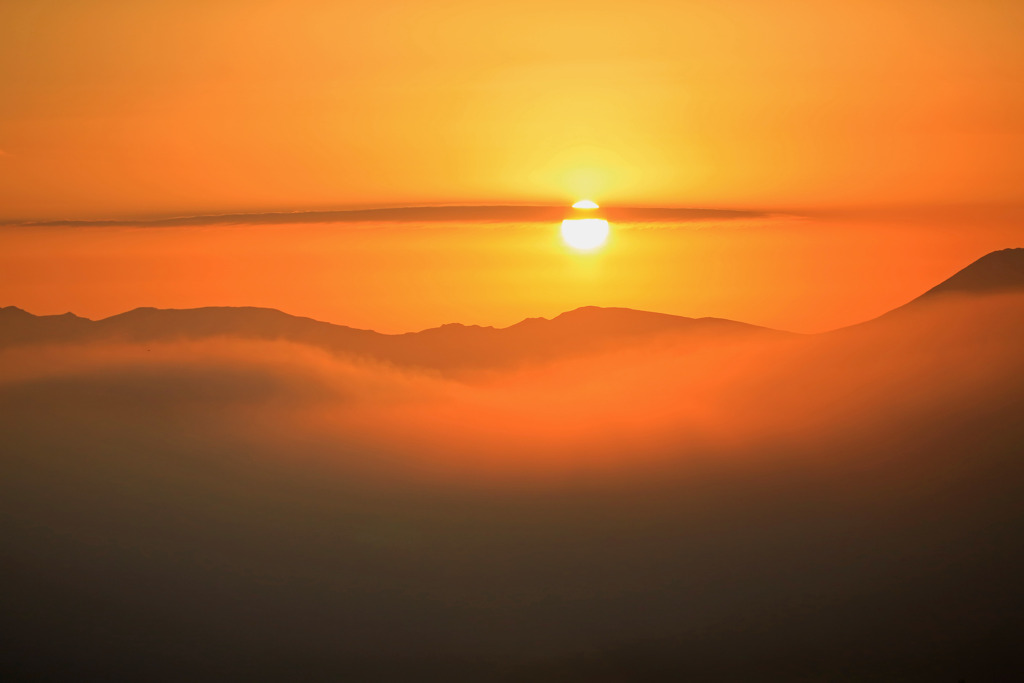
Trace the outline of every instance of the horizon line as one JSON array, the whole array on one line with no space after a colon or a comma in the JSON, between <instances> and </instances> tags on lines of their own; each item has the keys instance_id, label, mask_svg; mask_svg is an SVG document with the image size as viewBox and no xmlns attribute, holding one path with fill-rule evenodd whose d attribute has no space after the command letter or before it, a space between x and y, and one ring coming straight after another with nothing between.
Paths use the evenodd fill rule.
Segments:
<instances>
[{"instance_id":1,"label":"horizon line","mask_svg":"<svg viewBox=\"0 0 1024 683\"><path fill-rule=\"evenodd\" d=\"M577 213L571 207L550 204L528 205L473 205L452 204L348 209L257 212L185 215L150 218L113 218L28 220L0 219L0 225L8 227L172 227L245 224L270 225L297 223L428 222L557 222ZM779 213L759 210L667 207L613 207L600 208L604 218L626 222L695 221L712 219L727 220L746 218L763 218Z\"/></svg>"},{"instance_id":2,"label":"horizon line","mask_svg":"<svg viewBox=\"0 0 1024 683\"><path fill-rule=\"evenodd\" d=\"M245 305L210 305L178 308L174 307L163 308L155 306L143 305L99 318L92 318L69 311L55 314L37 314L15 305L0 305L0 312L12 310L37 318L55 318L70 317L94 323L106 321L140 311L171 312L185 312L209 310L251 310L277 313L296 319L301 319L362 332L370 332L386 336L397 336L413 334L449 327L458 327L503 330L531 321L551 321L571 313L589 309L608 311L627 311L633 313L689 320L716 320L785 333L802 335L808 333L794 332L717 316L689 316L624 306L604 306L593 304L586 304L562 311L549 317L539 316L529 316L504 326L457 322L446 322L429 327L401 332L384 332L371 328L354 327L346 324L293 313L269 306Z\"/></svg>"}]
</instances>

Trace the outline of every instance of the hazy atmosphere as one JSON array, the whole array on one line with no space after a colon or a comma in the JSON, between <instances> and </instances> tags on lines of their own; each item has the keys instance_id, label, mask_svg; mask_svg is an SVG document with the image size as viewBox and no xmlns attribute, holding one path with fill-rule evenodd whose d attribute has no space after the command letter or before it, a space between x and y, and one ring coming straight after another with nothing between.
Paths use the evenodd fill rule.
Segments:
<instances>
[{"instance_id":1,"label":"hazy atmosphere","mask_svg":"<svg viewBox=\"0 0 1024 683\"><path fill-rule=\"evenodd\" d=\"M1024 9L1015 2L422 2L14 0L0 7L0 680L9 681L303 681L495 683L1014 682L1019 680L1024 518L1024 90Z\"/></svg>"}]
</instances>

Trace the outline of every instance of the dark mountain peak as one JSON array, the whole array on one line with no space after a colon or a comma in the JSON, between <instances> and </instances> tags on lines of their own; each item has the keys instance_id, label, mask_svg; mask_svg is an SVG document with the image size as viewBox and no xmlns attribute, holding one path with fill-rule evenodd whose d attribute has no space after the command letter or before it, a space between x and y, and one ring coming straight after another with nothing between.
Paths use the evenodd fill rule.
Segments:
<instances>
[{"instance_id":1,"label":"dark mountain peak","mask_svg":"<svg viewBox=\"0 0 1024 683\"><path fill-rule=\"evenodd\" d=\"M105 319L101 322L107 323L130 321L158 320L164 322L172 321L180 323L199 323L217 321L254 324L282 324L299 322L305 324L323 325L352 330L356 328L319 321L309 317L293 315L274 308L247 306L211 306L205 307L181 309L171 308L165 309L150 307L140 307Z\"/></svg>"},{"instance_id":2,"label":"dark mountain peak","mask_svg":"<svg viewBox=\"0 0 1024 683\"><path fill-rule=\"evenodd\" d=\"M485 329L489 330L496 329L492 326L483 326L475 324L451 323L447 323L435 328L430 329L447 330L454 330L471 329L478 330Z\"/></svg>"},{"instance_id":3,"label":"dark mountain peak","mask_svg":"<svg viewBox=\"0 0 1024 683\"><path fill-rule=\"evenodd\" d=\"M469 334L473 334L482 332L489 333L496 331L496 328L491 326L467 325L460 323L447 323L437 327L429 328L416 332L412 332L396 335L386 335L393 336L411 338L419 338L423 339L428 338L452 338Z\"/></svg>"},{"instance_id":4,"label":"dark mountain peak","mask_svg":"<svg viewBox=\"0 0 1024 683\"><path fill-rule=\"evenodd\" d=\"M507 327L497 328L492 326L470 325L459 323L448 323L440 326L406 334L410 335L448 332L475 331L520 333L525 331L536 332L543 330L578 328L593 328L621 333L628 333L639 326L638 331L646 332L659 327L674 327L694 322L693 318L620 307L583 306L557 315L551 318L539 317L526 318Z\"/></svg>"},{"instance_id":5,"label":"dark mountain peak","mask_svg":"<svg viewBox=\"0 0 1024 683\"><path fill-rule=\"evenodd\" d=\"M627 308L617 307L583 306L557 315L551 318L535 317L525 319L505 329L532 327L542 327L589 326L596 325L604 327L627 329L639 323L645 328L652 323L671 325L694 320L686 317Z\"/></svg>"},{"instance_id":6,"label":"dark mountain peak","mask_svg":"<svg viewBox=\"0 0 1024 683\"><path fill-rule=\"evenodd\" d=\"M695 318L669 314L618 307L585 306L563 313L548 321L558 327L583 331L595 334L619 336L659 334L664 333L709 331L729 329L737 331L742 330L770 332L780 334L784 333L750 324L718 318L709 317Z\"/></svg>"},{"instance_id":7,"label":"dark mountain peak","mask_svg":"<svg viewBox=\"0 0 1024 683\"><path fill-rule=\"evenodd\" d=\"M253 307L216 307L185 309L161 309L150 307L141 307L99 321L97 326L108 333L136 339L160 338L197 338L213 336L235 336L260 339L287 339L312 343L323 343L325 336L339 335L354 336L378 336L377 333L315 320L311 318L292 315L273 308Z\"/></svg>"},{"instance_id":8,"label":"dark mountain peak","mask_svg":"<svg viewBox=\"0 0 1024 683\"><path fill-rule=\"evenodd\" d=\"M1004 291L1024 290L1024 248L1010 248L988 253L938 285L927 291L923 296L931 296L948 293L979 294L994 293Z\"/></svg>"},{"instance_id":9,"label":"dark mountain peak","mask_svg":"<svg viewBox=\"0 0 1024 683\"><path fill-rule=\"evenodd\" d=\"M110 317L104 320L125 319L141 319L153 317L169 318L173 317L186 318L200 318L214 316L220 317L227 316L238 318L243 317L279 317L284 316L290 318L297 317L272 308L250 307L214 306L182 309L170 308L165 309L147 306L133 309Z\"/></svg>"},{"instance_id":10,"label":"dark mountain peak","mask_svg":"<svg viewBox=\"0 0 1024 683\"><path fill-rule=\"evenodd\" d=\"M551 320L577 321L586 320L612 320L624 322L629 322L641 320L680 321L692 321L693 318L662 313L619 307L584 306L560 314Z\"/></svg>"},{"instance_id":11,"label":"dark mountain peak","mask_svg":"<svg viewBox=\"0 0 1024 683\"><path fill-rule=\"evenodd\" d=\"M875 318L833 331L843 333L847 330L857 330L874 325L879 321L889 321L900 320L919 311L926 311L960 297L982 297L986 295L1013 293L1024 293L1024 248L1007 248L986 254L914 299Z\"/></svg>"},{"instance_id":12,"label":"dark mountain peak","mask_svg":"<svg viewBox=\"0 0 1024 683\"><path fill-rule=\"evenodd\" d=\"M58 315L47 315L37 316L14 306L0 308L0 345L66 341L78 338L80 334L94 324L92 320L78 316L70 312Z\"/></svg>"},{"instance_id":13,"label":"dark mountain peak","mask_svg":"<svg viewBox=\"0 0 1024 683\"><path fill-rule=\"evenodd\" d=\"M23 319L27 317L36 317L26 311L15 306L7 306L3 307L0 307L0 315L4 318L19 318Z\"/></svg>"},{"instance_id":14,"label":"dark mountain peak","mask_svg":"<svg viewBox=\"0 0 1024 683\"><path fill-rule=\"evenodd\" d=\"M88 320L70 312L66 312L62 314L37 316L15 306L7 306L5 307L0 307L0 319L9 321L16 320L42 319L53 320Z\"/></svg>"}]
</instances>

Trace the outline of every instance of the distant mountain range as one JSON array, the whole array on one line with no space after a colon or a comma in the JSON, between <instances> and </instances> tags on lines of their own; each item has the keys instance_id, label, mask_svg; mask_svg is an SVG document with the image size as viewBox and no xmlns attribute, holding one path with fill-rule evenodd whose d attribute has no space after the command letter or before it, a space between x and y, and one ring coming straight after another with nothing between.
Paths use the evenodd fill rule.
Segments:
<instances>
[{"instance_id":1,"label":"distant mountain range","mask_svg":"<svg viewBox=\"0 0 1024 683\"><path fill-rule=\"evenodd\" d=\"M299 343L338 353L360 356L402 365L448 369L515 365L520 362L591 353L665 335L677 337L772 335L788 334L748 324L714 318L691 318L619 308L582 307L550 319L530 318L503 329L455 323L412 333L390 335L293 316L274 309L247 307L212 307L192 309L141 308L96 321L72 315L35 316L15 307L0 308L0 346L46 343L79 343L95 341L123 341L135 343L151 343L223 337Z\"/></svg>"},{"instance_id":2,"label":"distant mountain range","mask_svg":"<svg viewBox=\"0 0 1024 683\"><path fill-rule=\"evenodd\" d=\"M582 307L550 319L529 318L504 329L454 323L413 333L391 335L293 316L274 309L247 307L212 307L192 309L141 308L96 321L71 314L36 316L13 306L0 309L0 346L46 343L75 343L117 340L138 343L149 343L222 337L283 341L310 345L335 353L345 353L403 365L447 369L507 366L530 360L541 360L598 352L671 335L674 340L712 338L716 340L785 336L790 333L718 318L693 318L621 308ZM991 252L888 316L948 294L981 294L1024 291L1024 248Z\"/></svg>"}]
</instances>

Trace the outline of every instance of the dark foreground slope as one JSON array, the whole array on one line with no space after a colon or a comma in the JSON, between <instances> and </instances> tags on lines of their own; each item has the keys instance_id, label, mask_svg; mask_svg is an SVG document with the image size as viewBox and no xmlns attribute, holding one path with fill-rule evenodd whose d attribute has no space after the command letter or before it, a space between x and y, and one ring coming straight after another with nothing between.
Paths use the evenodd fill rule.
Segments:
<instances>
[{"instance_id":1,"label":"dark foreground slope","mask_svg":"<svg viewBox=\"0 0 1024 683\"><path fill-rule=\"evenodd\" d=\"M989 253L925 293L922 297L931 297L944 294L956 293L982 295L1004 292L1017 292L1024 291L1024 248L1010 248Z\"/></svg>"},{"instance_id":2,"label":"dark foreground slope","mask_svg":"<svg viewBox=\"0 0 1024 683\"><path fill-rule=\"evenodd\" d=\"M351 362L344 356L266 339L200 335L187 343L110 341L12 346L0 351L0 630L0 679L9 680L283 681L827 681L1018 681L1024 523L1024 295L999 288L991 294L944 297L840 334L749 338L724 345L614 345L595 355L553 357L539 368L452 381L428 372Z\"/></svg>"},{"instance_id":3,"label":"dark foreground slope","mask_svg":"<svg viewBox=\"0 0 1024 683\"><path fill-rule=\"evenodd\" d=\"M1024 248L1008 248L987 254L909 302L883 315L879 319L891 319L913 311L924 310L933 305L946 303L952 299L961 298L975 299L998 296L1008 296L1024 293Z\"/></svg>"}]
</instances>

